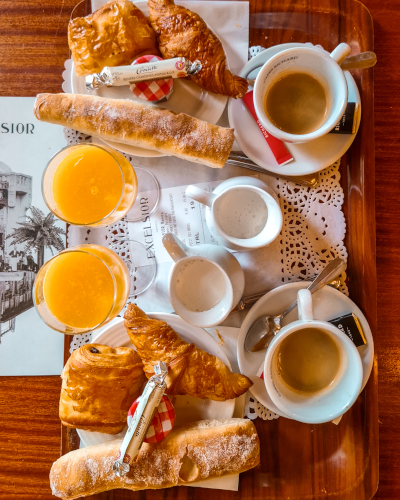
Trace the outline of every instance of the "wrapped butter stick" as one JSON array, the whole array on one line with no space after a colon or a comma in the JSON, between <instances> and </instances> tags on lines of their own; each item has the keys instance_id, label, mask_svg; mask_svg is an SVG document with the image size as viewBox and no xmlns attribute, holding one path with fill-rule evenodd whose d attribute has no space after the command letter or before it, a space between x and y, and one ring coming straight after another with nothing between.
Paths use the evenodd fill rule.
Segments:
<instances>
[{"instance_id":1,"label":"wrapped butter stick","mask_svg":"<svg viewBox=\"0 0 400 500\"><path fill-rule=\"evenodd\" d=\"M166 78L179 78L193 75L199 72L202 68L201 62L197 60L193 62L187 60L183 57L170 59L136 65L113 67L104 67L100 73L87 76L85 79L86 87L89 92L104 86L122 86L137 82L161 79Z\"/></svg>"},{"instance_id":2,"label":"wrapped butter stick","mask_svg":"<svg viewBox=\"0 0 400 500\"><path fill-rule=\"evenodd\" d=\"M130 470L130 466L136 459L153 418L154 414L167 387L165 381L168 371L167 365L163 362L160 362L154 366L155 375L149 379L141 396L137 407L121 445L120 451L117 459L113 465L113 469L117 476L121 477L127 474Z\"/></svg>"}]
</instances>

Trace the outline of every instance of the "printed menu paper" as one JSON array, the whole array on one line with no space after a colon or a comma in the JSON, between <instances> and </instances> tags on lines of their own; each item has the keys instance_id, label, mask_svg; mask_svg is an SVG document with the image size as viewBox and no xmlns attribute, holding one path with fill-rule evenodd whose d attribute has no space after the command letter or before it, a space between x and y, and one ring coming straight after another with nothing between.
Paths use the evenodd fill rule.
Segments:
<instances>
[{"instance_id":1,"label":"printed menu paper","mask_svg":"<svg viewBox=\"0 0 400 500\"><path fill-rule=\"evenodd\" d=\"M150 192L138 193L138 199L142 208L143 220L129 224L129 234L131 238L145 245L148 252L148 258L155 256L158 264L173 262L162 242L162 237L168 233L173 233L186 245L191 247L205 243L218 245L218 242L214 239L207 226L205 216L206 206L185 196L186 185L161 189L160 201L156 211L150 215L146 215L147 201L150 196ZM212 181L203 183L195 184L200 188L210 192L223 181Z\"/></svg>"},{"instance_id":2,"label":"printed menu paper","mask_svg":"<svg viewBox=\"0 0 400 500\"><path fill-rule=\"evenodd\" d=\"M34 235L41 231L41 223L49 211L42 197L41 182L43 171L51 157L66 145L62 127L40 122L34 116L32 111L35 98L11 97L0 97L0 376L23 375L60 375L63 365L64 335L46 326L34 308L32 297L32 290L35 277L43 262L51 258L51 235L47 237L47 245L34 248ZM54 225L65 229L65 224L56 219ZM30 223L29 227L24 227L20 223Z\"/></svg>"}]
</instances>

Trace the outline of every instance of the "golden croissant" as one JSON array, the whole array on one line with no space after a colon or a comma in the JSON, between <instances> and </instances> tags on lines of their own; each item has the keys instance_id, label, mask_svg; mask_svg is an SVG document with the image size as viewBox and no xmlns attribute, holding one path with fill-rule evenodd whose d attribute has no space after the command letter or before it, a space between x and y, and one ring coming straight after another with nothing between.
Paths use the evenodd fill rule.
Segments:
<instances>
[{"instance_id":1,"label":"golden croissant","mask_svg":"<svg viewBox=\"0 0 400 500\"><path fill-rule=\"evenodd\" d=\"M184 57L192 61L199 60L202 64L202 70L190 78L200 87L211 92L236 98L240 98L246 93L248 86L247 80L234 75L227 69L225 52L219 39L215 36L201 17L184 7L175 5L173 0L148 0L150 21L158 39L160 51L165 59L177 57Z\"/></svg>"},{"instance_id":2,"label":"golden croissant","mask_svg":"<svg viewBox=\"0 0 400 500\"><path fill-rule=\"evenodd\" d=\"M131 341L142 360L145 374L149 379L154 373L154 365L159 361L164 361L168 366L168 375L166 379L167 387L166 394L173 395L188 395L199 398L223 401L237 397L244 393L253 385L250 379L240 374L232 373L229 369L220 359L205 352L195 346L184 341L166 322L155 319L150 319L140 308L133 304L129 304L125 313L125 325Z\"/></svg>"}]
</instances>

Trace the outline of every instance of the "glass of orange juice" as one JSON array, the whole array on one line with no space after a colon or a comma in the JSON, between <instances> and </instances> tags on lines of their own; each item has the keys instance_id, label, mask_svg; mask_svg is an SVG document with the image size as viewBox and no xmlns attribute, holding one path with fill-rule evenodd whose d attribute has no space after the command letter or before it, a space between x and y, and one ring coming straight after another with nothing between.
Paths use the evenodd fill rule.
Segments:
<instances>
[{"instance_id":1,"label":"glass of orange juice","mask_svg":"<svg viewBox=\"0 0 400 500\"><path fill-rule=\"evenodd\" d=\"M127 267L123 261L116 253L109 249L98 245L87 244L73 247L63 251L44 264L39 271L34 282L33 293L33 301L37 311L47 325L60 332L71 335L87 333L103 325L118 315L125 305L129 295L131 278Z\"/></svg>"},{"instance_id":2,"label":"glass of orange juice","mask_svg":"<svg viewBox=\"0 0 400 500\"><path fill-rule=\"evenodd\" d=\"M76 144L62 149L52 157L47 166L43 175L42 190L45 201L50 210L59 218L68 223L81 226L107 226L120 220L127 214L134 204L137 196L137 179L134 169L127 159L119 152L109 147L92 144Z\"/></svg>"}]
</instances>

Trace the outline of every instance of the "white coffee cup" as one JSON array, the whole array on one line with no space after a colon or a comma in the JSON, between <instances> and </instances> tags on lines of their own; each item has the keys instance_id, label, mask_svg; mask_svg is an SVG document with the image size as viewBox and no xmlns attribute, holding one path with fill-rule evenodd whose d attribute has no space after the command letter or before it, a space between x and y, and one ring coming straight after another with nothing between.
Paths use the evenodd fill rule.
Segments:
<instances>
[{"instance_id":1,"label":"white coffee cup","mask_svg":"<svg viewBox=\"0 0 400 500\"><path fill-rule=\"evenodd\" d=\"M346 109L348 96L347 82L340 64L351 51L351 47L344 43L340 43L331 54L317 48L308 46L287 49L270 58L264 65L257 76L254 87L253 97L256 114L264 128L273 136L285 142L294 143L308 142L329 133L337 124L342 117ZM323 85L328 101L329 108L324 122L321 127L311 133L294 135L283 131L271 122L264 109L266 95L273 84L286 75L297 71L306 73L317 79Z\"/></svg>"},{"instance_id":2,"label":"white coffee cup","mask_svg":"<svg viewBox=\"0 0 400 500\"><path fill-rule=\"evenodd\" d=\"M309 290L303 289L298 292L298 312L299 320L291 323L280 330L270 343L266 355L264 366L264 380L267 391L275 405L287 416L298 421L308 423L322 423L330 421L345 413L353 404L357 398L361 389L363 374L361 358L355 345L341 330L327 322L314 319L312 301L312 296ZM279 373L277 358L278 348L285 339L293 333L306 328L315 328L321 330L330 336L340 351L340 368L333 382L326 388L314 393L301 393L293 389L283 381Z\"/></svg>"},{"instance_id":3,"label":"white coffee cup","mask_svg":"<svg viewBox=\"0 0 400 500\"><path fill-rule=\"evenodd\" d=\"M232 283L226 271L216 262L208 257L202 256L188 255L186 246L175 236L170 232L163 237L163 242L164 246L174 261L174 265L171 269L169 276L169 299L175 311L179 316L192 325L205 328L215 326L221 323L229 314L234 306L234 295ZM213 271L218 273L222 279L209 282L210 287L216 286L216 281L222 282L225 286L221 290L221 295L220 299L214 306L209 309L201 311L194 311L182 302L177 291L177 279L183 279L183 275L181 272L187 264L191 265L195 260L213 266ZM195 276L186 276L187 282L191 287L198 287L199 283Z\"/></svg>"},{"instance_id":4,"label":"white coffee cup","mask_svg":"<svg viewBox=\"0 0 400 500\"><path fill-rule=\"evenodd\" d=\"M264 187L264 183L259 184L264 188L258 186L259 180L248 177L238 177L234 185L231 179L225 183L220 184L218 194L208 192L193 185L188 186L185 192L187 196L207 206L206 213L206 220L209 230L219 243L228 248L239 251L246 251L256 249L268 245L277 238L282 228L283 218L278 199L273 192L268 192ZM220 204L224 197L229 196L233 196L240 190L244 190L252 192L259 196L265 204L267 211L267 218L266 223L262 230L254 236L249 238L240 238L234 237L226 233L223 229L222 219L225 215L223 211L219 210Z\"/></svg>"}]
</instances>

